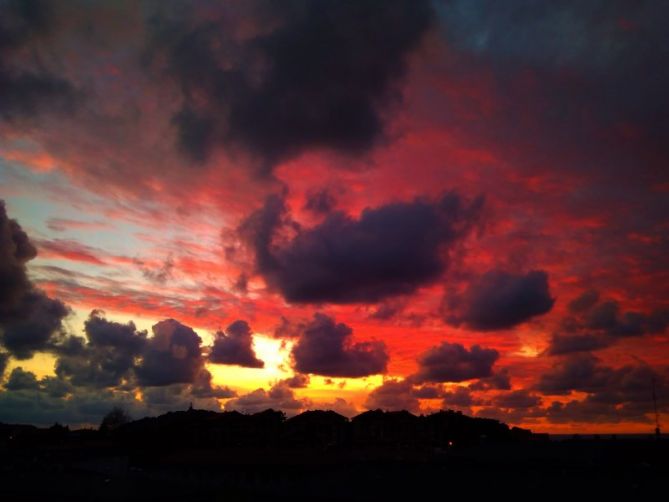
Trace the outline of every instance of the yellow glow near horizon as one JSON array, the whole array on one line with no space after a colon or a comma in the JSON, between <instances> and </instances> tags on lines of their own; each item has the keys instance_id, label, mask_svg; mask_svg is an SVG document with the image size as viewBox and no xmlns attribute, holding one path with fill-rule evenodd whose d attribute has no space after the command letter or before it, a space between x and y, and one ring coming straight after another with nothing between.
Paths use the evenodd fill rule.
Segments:
<instances>
[{"instance_id":1,"label":"yellow glow near horizon","mask_svg":"<svg viewBox=\"0 0 669 502\"><path fill-rule=\"evenodd\" d=\"M5 378L8 378L14 368L20 367L25 371L29 371L34 373L38 380L46 376L52 376L55 374L54 367L55 369L56 356L48 353L36 353L31 359L23 360L17 360L11 357L5 372Z\"/></svg>"},{"instance_id":2,"label":"yellow glow near horizon","mask_svg":"<svg viewBox=\"0 0 669 502\"><path fill-rule=\"evenodd\" d=\"M308 387L303 389L295 389L296 395L300 397L307 397L315 402L315 407L323 407L322 403L333 403L337 398L341 398L355 405L358 409L362 409L362 407L367 398L368 393L374 388L380 386L383 382L383 375L374 375L369 377L359 378L336 378L328 379L327 377L315 376L311 376ZM332 383L325 383L331 380Z\"/></svg>"},{"instance_id":3,"label":"yellow glow near horizon","mask_svg":"<svg viewBox=\"0 0 669 502\"><path fill-rule=\"evenodd\" d=\"M281 346L281 341L261 334L253 334L253 341L254 350L257 357L265 363L264 368L248 368L230 365L207 364L207 368L212 374L213 383L217 385L230 386L245 391L250 391L260 388L267 388L273 381L290 377L293 373L289 366L290 358L290 345Z\"/></svg>"},{"instance_id":4,"label":"yellow glow near horizon","mask_svg":"<svg viewBox=\"0 0 669 502\"><path fill-rule=\"evenodd\" d=\"M279 340L261 333L253 333L253 346L257 357L266 363L264 368L246 368L232 365L206 364L207 369L211 372L213 384L221 386L229 386L241 394L253 391L259 388L268 389L278 381L294 376L290 358L293 342ZM340 378L311 375L307 388L293 389L297 397L310 399L315 403L332 403L339 397L360 407L364 402L369 392L383 383L383 375L377 375L360 378ZM25 360L10 359L5 376L5 380L14 368L20 367L35 374L38 379L55 375L56 356L48 353L37 353L31 359ZM105 311L105 319L122 323L133 321L139 330L146 330L152 336L151 328L159 319L129 315L112 311ZM91 310L74 308L72 314L66 319L66 331L79 336L84 336L84 324ZM206 330L194 330L203 338L203 347L213 343L213 335Z\"/></svg>"}]
</instances>

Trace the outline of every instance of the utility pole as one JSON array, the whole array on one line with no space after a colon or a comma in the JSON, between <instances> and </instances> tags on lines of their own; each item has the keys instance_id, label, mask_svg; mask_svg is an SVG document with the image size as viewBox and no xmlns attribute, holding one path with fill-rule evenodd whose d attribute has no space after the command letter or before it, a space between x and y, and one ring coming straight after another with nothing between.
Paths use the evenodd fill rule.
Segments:
<instances>
[{"instance_id":1,"label":"utility pole","mask_svg":"<svg viewBox=\"0 0 669 502\"><path fill-rule=\"evenodd\" d=\"M660 440L661 436L661 431L660 427L659 414L657 405L656 390L656 382L654 376L652 379L652 393L656 423L655 434L656 440Z\"/></svg>"}]
</instances>

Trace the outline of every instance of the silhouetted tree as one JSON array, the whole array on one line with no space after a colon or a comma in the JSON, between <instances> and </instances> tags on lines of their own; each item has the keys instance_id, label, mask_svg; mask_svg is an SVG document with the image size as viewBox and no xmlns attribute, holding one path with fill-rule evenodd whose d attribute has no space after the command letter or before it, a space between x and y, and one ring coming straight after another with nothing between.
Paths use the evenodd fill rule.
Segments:
<instances>
[{"instance_id":1,"label":"silhouetted tree","mask_svg":"<svg viewBox=\"0 0 669 502\"><path fill-rule=\"evenodd\" d=\"M130 417L123 408L117 406L112 409L103 419L100 426L100 431L105 432L113 430L131 421Z\"/></svg>"}]
</instances>

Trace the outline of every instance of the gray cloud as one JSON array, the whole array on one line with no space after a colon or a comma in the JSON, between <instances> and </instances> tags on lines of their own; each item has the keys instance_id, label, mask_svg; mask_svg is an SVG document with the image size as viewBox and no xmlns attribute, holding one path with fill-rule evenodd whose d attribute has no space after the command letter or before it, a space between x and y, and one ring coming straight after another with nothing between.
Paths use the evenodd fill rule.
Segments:
<instances>
[{"instance_id":1,"label":"gray cloud","mask_svg":"<svg viewBox=\"0 0 669 502\"><path fill-rule=\"evenodd\" d=\"M499 353L493 349L482 348L478 345L474 345L468 350L460 344L444 342L440 345L432 348L423 353L418 359L419 370L409 378L418 383L427 382L458 382L491 376L493 366L499 357Z\"/></svg>"},{"instance_id":2,"label":"gray cloud","mask_svg":"<svg viewBox=\"0 0 669 502\"><path fill-rule=\"evenodd\" d=\"M262 274L271 287L281 292L288 301L296 303L358 303L375 302L388 297L412 293L420 287L437 281L446 269L445 251L457 245L479 221L483 198L468 202L455 193L450 193L435 202L417 198L411 202L392 203L376 208L366 208L356 220L341 212L330 213L323 222L310 229L301 229L291 221L282 198L270 195L262 208L250 215L240 226L239 233L252 247L255 252L257 270ZM295 237L281 245L274 245L273 239L278 229L284 227L293 228Z\"/></svg>"},{"instance_id":3,"label":"gray cloud","mask_svg":"<svg viewBox=\"0 0 669 502\"><path fill-rule=\"evenodd\" d=\"M62 321L69 313L67 308L60 300L51 299L42 291L34 287L27 275L26 264L36 256L37 252L27 235L16 221L8 218L4 203L0 200L0 342L17 359L29 359L34 352L48 349L55 336L62 332Z\"/></svg>"},{"instance_id":4,"label":"gray cloud","mask_svg":"<svg viewBox=\"0 0 669 502\"><path fill-rule=\"evenodd\" d=\"M135 370L140 383L146 386L160 386L178 383L189 383L193 382L204 366L204 359L201 353L201 338L189 327L184 325L173 319L168 319L158 323L152 327L153 335L148 341L140 364Z\"/></svg>"},{"instance_id":5,"label":"gray cloud","mask_svg":"<svg viewBox=\"0 0 669 502\"><path fill-rule=\"evenodd\" d=\"M277 164L312 149L329 149L358 156L370 149L384 137L384 111L402 95L398 83L406 71L406 57L418 44L430 25L432 14L430 2L398 0L365 2L325 0L320 2L300 1L277 4L270 2L248 2L233 15L225 9L207 9L207 16L198 17L198 8L173 11L157 9L149 26L153 39L149 52L156 61L167 61L163 70L178 82L184 98L183 108L173 117L181 150L195 161L205 162L217 144L239 150L258 159L262 172L268 172ZM244 39L234 36L239 23L255 26L254 36Z\"/></svg>"},{"instance_id":6,"label":"gray cloud","mask_svg":"<svg viewBox=\"0 0 669 502\"><path fill-rule=\"evenodd\" d=\"M325 315L317 313L309 324L305 327L293 348L292 353L295 370L302 373L309 373L327 376L340 377L358 377L385 372L388 360L385 344L379 341L365 342L351 342L353 330L343 323L335 323L334 319Z\"/></svg>"},{"instance_id":7,"label":"gray cloud","mask_svg":"<svg viewBox=\"0 0 669 502\"><path fill-rule=\"evenodd\" d=\"M550 311L555 303L549 292L548 275L543 271L531 271L525 274L514 274L499 270L491 270L470 283L463 295L453 295L446 298L446 321L456 326L462 324L472 329L486 331L508 329Z\"/></svg>"},{"instance_id":8,"label":"gray cloud","mask_svg":"<svg viewBox=\"0 0 669 502\"><path fill-rule=\"evenodd\" d=\"M209 355L209 361L216 364L223 364L236 365L253 368L260 368L264 367L264 362L257 358L252 345L253 342L251 329L246 321L239 320L234 322L223 332L216 333L215 339Z\"/></svg>"}]
</instances>

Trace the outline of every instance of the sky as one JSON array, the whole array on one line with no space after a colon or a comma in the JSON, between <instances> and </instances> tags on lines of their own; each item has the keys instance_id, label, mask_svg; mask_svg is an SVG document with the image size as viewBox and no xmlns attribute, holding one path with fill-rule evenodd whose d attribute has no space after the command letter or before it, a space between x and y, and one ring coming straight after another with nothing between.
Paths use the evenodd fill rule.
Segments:
<instances>
[{"instance_id":1,"label":"sky","mask_svg":"<svg viewBox=\"0 0 669 502\"><path fill-rule=\"evenodd\" d=\"M426 413L448 408L544 432L651 432L655 426L653 391L661 421L669 424L669 120L668 3L651 1L399 0L192 1L0 0L0 363L0 422L94 426L113 406L123 406L133 418L194 407L251 413L273 407L291 415L310 409L332 409L347 416L375 408Z\"/></svg>"}]
</instances>

